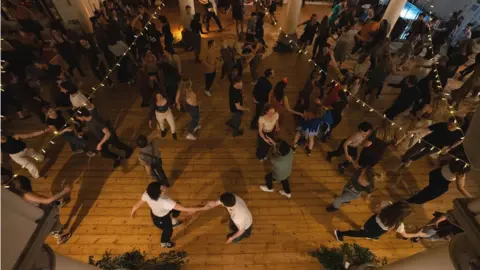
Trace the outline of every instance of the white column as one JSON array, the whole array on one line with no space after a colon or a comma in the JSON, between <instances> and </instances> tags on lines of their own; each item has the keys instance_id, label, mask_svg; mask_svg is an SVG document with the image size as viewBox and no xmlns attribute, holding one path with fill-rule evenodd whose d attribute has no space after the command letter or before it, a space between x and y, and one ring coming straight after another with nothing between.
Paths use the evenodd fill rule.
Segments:
<instances>
[{"instance_id":1,"label":"white column","mask_svg":"<svg viewBox=\"0 0 480 270\"><path fill-rule=\"evenodd\" d=\"M390 0L390 1L384 14L383 19L388 21L389 25L389 28L388 33L389 35L394 26L400 16L400 14L407 2L407 0Z\"/></svg>"},{"instance_id":2,"label":"white column","mask_svg":"<svg viewBox=\"0 0 480 270\"><path fill-rule=\"evenodd\" d=\"M183 22L187 14L186 13L185 7L188 5L192 8L191 14L195 14L195 9L194 0L179 0L179 5L181 17Z\"/></svg>"},{"instance_id":3,"label":"white column","mask_svg":"<svg viewBox=\"0 0 480 270\"><path fill-rule=\"evenodd\" d=\"M288 2L287 13L287 18L284 25L283 30L288 34L292 34L296 33L296 31L298 23L302 5L302 1L300 0L291 0Z\"/></svg>"}]
</instances>

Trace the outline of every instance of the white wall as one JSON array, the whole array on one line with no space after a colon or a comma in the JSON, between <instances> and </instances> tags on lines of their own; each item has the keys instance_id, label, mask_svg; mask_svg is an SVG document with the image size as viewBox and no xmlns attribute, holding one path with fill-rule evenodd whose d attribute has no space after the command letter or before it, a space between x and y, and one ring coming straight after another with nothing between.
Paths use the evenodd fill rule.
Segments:
<instances>
[{"instance_id":1,"label":"white wall","mask_svg":"<svg viewBox=\"0 0 480 270\"><path fill-rule=\"evenodd\" d=\"M425 7L424 9L428 11L430 10L430 5L434 5L433 12L443 19L447 19L451 13L455 11L462 10L466 7L476 2L476 0L417 0L415 5L419 7Z\"/></svg>"}]
</instances>

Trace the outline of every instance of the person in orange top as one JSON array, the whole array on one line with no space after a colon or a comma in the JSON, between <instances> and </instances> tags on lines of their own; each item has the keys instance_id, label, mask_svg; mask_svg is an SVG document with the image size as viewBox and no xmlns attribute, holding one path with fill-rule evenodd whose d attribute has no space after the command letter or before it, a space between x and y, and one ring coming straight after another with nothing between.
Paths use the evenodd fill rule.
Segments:
<instances>
[{"instance_id":1,"label":"person in orange top","mask_svg":"<svg viewBox=\"0 0 480 270\"><path fill-rule=\"evenodd\" d=\"M356 36L355 41L355 45L353 49L352 50L352 54L356 53L358 51L372 39L372 34L379 30L379 26L380 28L380 23L378 18L374 18L374 20L372 20L366 23L358 33Z\"/></svg>"}]
</instances>

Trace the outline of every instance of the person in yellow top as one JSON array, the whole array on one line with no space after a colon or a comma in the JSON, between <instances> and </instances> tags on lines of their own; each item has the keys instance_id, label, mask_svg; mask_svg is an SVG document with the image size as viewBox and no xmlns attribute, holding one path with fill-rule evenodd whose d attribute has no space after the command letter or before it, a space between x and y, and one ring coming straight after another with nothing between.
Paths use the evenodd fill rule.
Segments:
<instances>
[{"instance_id":1,"label":"person in yellow top","mask_svg":"<svg viewBox=\"0 0 480 270\"><path fill-rule=\"evenodd\" d=\"M213 40L209 40L208 42L208 46L205 60L203 62L205 77L205 95L210 97L211 95L211 88L213 84L216 74L217 57L216 53L214 49L215 41Z\"/></svg>"},{"instance_id":2,"label":"person in yellow top","mask_svg":"<svg viewBox=\"0 0 480 270\"><path fill-rule=\"evenodd\" d=\"M378 17L375 17L374 19L367 22L361 29L358 33L355 38L355 45L353 49L352 50L352 54L356 53L357 52L369 42L371 41L373 33L374 33L379 30L380 25L380 21Z\"/></svg>"}]
</instances>

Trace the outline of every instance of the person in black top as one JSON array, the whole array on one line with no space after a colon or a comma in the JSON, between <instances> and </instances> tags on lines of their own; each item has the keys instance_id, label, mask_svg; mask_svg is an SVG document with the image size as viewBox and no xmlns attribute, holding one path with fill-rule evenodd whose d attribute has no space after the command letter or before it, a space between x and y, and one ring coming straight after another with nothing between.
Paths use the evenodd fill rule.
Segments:
<instances>
[{"instance_id":1,"label":"person in black top","mask_svg":"<svg viewBox=\"0 0 480 270\"><path fill-rule=\"evenodd\" d=\"M390 123L385 120L382 125L373 131L371 135L367 138L363 145L363 147L358 160L358 167L363 168L367 168L374 167L380 161L388 146L394 145L398 142L399 138L396 132L396 127L392 127Z\"/></svg>"},{"instance_id":2,"label":"person in black top","mask_svg":"<svg viewBox=\"0 0 480 270\"><path fill-rule=\"evenodd\" d=\"M315 35L320 24L317 20L317 16L314 12L314 14L312 14L310 19L298 25L298 27L305 25L303 34L301 35L300 40L302 43L302 50L305 50L307 46L311 45L313 41Z\"/></svg>"},{"instance_id":3,"label":"person in black top","mask_svg":"<svg viewBox=\"0 0 480 270\"><path fill-rule=\"evenodd\" d=\"M173 51L173 43L174 39L173 34L172 34L170 25L166 17L164 16L160 16L159 19L162 24L162 29L161 33L164 38L165 49L167 50L172 49Z\"/></svg>"},{"instance_id":4,"label":"person in black top","mask_svg":"<svg viewBox=\"0 0 480 270\"><path fill-rule=\"evenodd\" d=\"M389 84L389 86L396 87L400 87L401 91L393 103L384 113L388 119L392 120L398 115L404 112L410 108L414 103L419 100L421 96L420 91L417 85L417 79L415 75L411 75L404 78L400 84Z\"/></svg>"},{"instance_id":5,"label":"person in black top","mask_svg":"<svg viewBox=\"0 0 480 270\"><path fill-rule=\"evenodd\" d=\"M87 57L89 61L92 71L99 81L102 82L105 77L107 74L106 67L103 61L100 57L100 52L98 48L98 47L91 43L86 39L82 39L81 38L80 43L83 48L83 52ZM106 82L108 87L113 87L113 83L110 77L105 80L107 81Z\"/></svg>"},{"instance_id":6,"label":"person in black top","mask_svg":"<svg viewBox=\"0 0 480 270\"><path fill-rule=\"evenodd\" d=\"M217 15L217 11L213 6L212 2L210 2L214 0L207 0L208 2L205 6L206 10L206 14L204 20L206 25L206 29L208 33L209 31L210 21L212 17L214 19L219 29L218 31L221 32L223 31L223 26L222 28L221 22Z\"/></svg>"},{"instance_id":7,"label":"person in black top","mask_svg":"<svg viewBox=\"0 0 480 270\"><path fill-rule=\"evenodd\" d=\"M36 152L33 148L28 148L22 139L26 139L38 136L42 134L46 133L46 130L42 130L27 134L15 134L11 136L1 135L1 152L4 153L9 154L13 161L20 165L22 168L26 168L29 172L34 178L40 178L39 170L35 164L29 158L42 162L44 159L44 155Z\"/></svg>"},{"instance_id":8,"label":"person in black top","mask_svg":"<svg viewBox=\"0 0 480 270\"><path fill-rule=\"evenodd\" d=\"M198 62L200 62L199 55L200 55L201 47L201 34L205 34L207 33L203 31L201 22L200 21L200 14L196 13L194 16L192 21L190 25L192 32L193 36L192 41L192 47L194 47L196 60Z\"/></svg>"},{"instance_id":9,"label":"person in black top","mask_svg":"<svg viewBox=\"0 0 480 270\"><path fill-rule=\"evenodd\" d=\"M109 150L108 146L111 145L125 152L125 156L127 159L132 155L133 151L129 146L120 141L115 132L109 125L109 124L102 119L95 111L90 111L86 108L82 106L77 112L76 118L80 121L85 123L85 125L90 133L99 141L96 147L96 151L101 151L103 157L115 160L114 161L113 166L114 169L120 165L122 158L118 155L114 153Z\"/></svg>"},{"instance_id":10,"label":"person in black top","mask_svg":"<svg viewBox=\"0 0 480 270\"><path fill-rule=\"evenodd\" d=\"M268 103L269 94L273 86L270 80L274 75L274 71L269 68L264 71L264 76L260 77L255 86L252 93L253 99L256 107L255 112L255 116L253 117L250 125L250 129L254 130L258 130L258 120L262 113L264 107L266 103Z\"/></svg>"},{"instance_id":11,"label":"person in black top","mask_svg":"<svg viewBox=\"0 0 480 270\"><path fill-rule=\"evenodd\" d=\"M163 53L163 49L164 49L161 43L161 39L162 33L158 31L155 24L150 24L152 25L149 25L147 30L145 33L146 39L148 43L148 46L158 59ZM166 47L167 46L167 42L165 42ZM173 42L173 36L171 41Z\"/></svg>"},{"instance_id":12,"label":"person in black top","mask_svg":"<svg viewBox=\"0 0 480 270\"><path fill-rule=\"evenodd\" d=\"M230 111L232 115L231 119L226 122L226 125L230 126L233 130L232 136L234 137L243 135L243 131L244 130L240 129L242 117L244 112L248 112L251 110L243 106L243 102L244 100L242 92L243 87L243 83L241 78L237 76L233 80L232 84L229 91L229 101Z\"/></svg>"},{"instance_id":13,"label":"person in black top","mask_svg":"<svg viewBox=\"0 0 480 270\"><path fill-rule=\"evenodd\" d=\"M311 60L315 60L317 55L317 51L318 49L322 50L328 39L330 35L330 29L328 21L328 16L324 16L321 22L318 27L317 36L315 39L312 56Z\"/></svg>"},{"instance_id":14,"label":"person in black top","mask_svg":"<svg viewBox=\"0 0 480 270\"><path fill-rule=\"evenodd\" d=\"M244 33L244 9L243 0L233 0L231 4L232 10L232 15L233 19L235 22L237 37L238 38L240 37L240 33Z\"/></svg>"},{"instance_id":15,"label":"person in black top","mask_svg":"<svg viewBox=\"0 0 480 270\"><path fill-rule=\"evenodd\" d=\"M423 157L423 156L438 152L438 151L447 152L457 146L462 142L464 135L460 128L463 124L463 119L459 117L451 117L448 122L438 123L431 125L427 128L412 131L412 133L417 134L421 133L426 134L419 143L418 142L405 152L402 158L402 163L400 168L404 168L408 167L412 160L417 160Z\"/></svg>"},{"instance_id":16,"label":"person in black top","mask_svg":"<svg viewBox=\"0 0 480 270\"><path fill-rule=\"evenodd\" d=\"M320 95L320 99L323 99L324 95L324 86L326 81L328 69L328 67L332 64L338 67L334 56L333 51L328 43L325 43L321 54L319 53L314 60L318 67L315 68L312 72L312 74L319 71L319 68L322 72L320 73L321 77L319 81Z\"/></svg>"}]
</instances>

